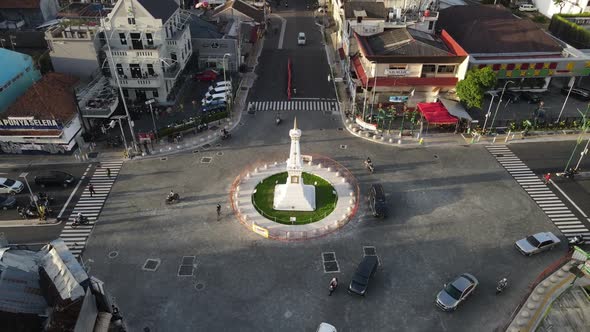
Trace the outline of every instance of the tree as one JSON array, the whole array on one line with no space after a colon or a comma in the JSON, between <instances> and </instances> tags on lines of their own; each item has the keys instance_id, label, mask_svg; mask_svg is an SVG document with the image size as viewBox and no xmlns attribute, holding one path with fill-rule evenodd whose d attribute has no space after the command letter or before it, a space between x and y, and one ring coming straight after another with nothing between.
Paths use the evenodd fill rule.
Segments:
<instances>
[{"instance_id":1,"label":"tree","mask_svg":"<svg viewBox=\"0 0 590 332\"><path fill-rule=\"evenodd\" d=\"M458 97L466 104L468 108L481 108L483 103L483 96L485 91L486 91L495 85L497 80L495 72L489 67L485 67L480 69L473 69L468 72L465 79L458 82L456 89Z\"/></svg>"}]
</instances>

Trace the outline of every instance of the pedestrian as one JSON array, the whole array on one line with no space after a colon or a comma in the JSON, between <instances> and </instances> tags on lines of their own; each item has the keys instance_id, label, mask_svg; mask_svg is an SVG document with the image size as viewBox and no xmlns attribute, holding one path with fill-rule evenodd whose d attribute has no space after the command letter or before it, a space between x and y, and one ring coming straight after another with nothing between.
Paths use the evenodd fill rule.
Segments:
<instances>
[{"instance_id":1,"label":"pedestrian","mask_svg":"<svg viewBox=\"0 0 590 332\"><path fill-rule=\"evenodd\" d=\"M334 292L338 285L338 280L335 276L330 282L329 287L329 296L331 296L333 292Z\"/></svg>"},{"instance_id":2,"label":"pedestrian","mask_svg":"<svg viewBox=\"0 0 590 332\"><path fill-rule=\"evenodd\" d=\"M548 173L544 175L545 182L544 180L544 182L546 185L549 184L549 183L551 179L551 173Z\"/></svg>"},{"instance_id":3,"label":"pedestrian","mask_svg":"<svg viewBox=\"0 0 590 332\"><path fill-rule=\"evenodd\" d=\"M111 171L110 168L107 168L106 171L107 171L107 175L110 179L111 175Z\"/></svg>"},{"instance_id":4,"label":"pedestrian","mask_svg":"<svg viewBox=\"0 0 590 332\"><path fill-rule=\"evenodd\" d=\"M221 213L221 205L219 204L217 204L216 208L217 212L217 216L219 217Z\"/></svg>"},{"instance_id":5,"label":"pedestrian","mask_svg":"<svg viewBox=\"0 0 590 332\"><path fill-rule=\"evenodd\" d=\"M89 192L91 197L93 197L93 194L97 193L95 192L93 184L91 184L93 183L89 184L88 189Z\"/></svg>"}]
</instances>

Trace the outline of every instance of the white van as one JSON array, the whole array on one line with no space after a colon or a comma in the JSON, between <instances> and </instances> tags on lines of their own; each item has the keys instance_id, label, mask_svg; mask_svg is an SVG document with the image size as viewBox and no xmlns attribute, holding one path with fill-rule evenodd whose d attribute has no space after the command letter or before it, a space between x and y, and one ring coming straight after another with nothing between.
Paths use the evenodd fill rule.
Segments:
<instances>
[{"instance_id":1,"label":"white van","mask_svg":"<svg viewBox=\"0 0 590 332\"><path fill-rule=\"evenodd\" d=\"M214 101L226 101L226 94L224 93L218 93L220 94L215 94L207 96L205 96L207 97L202 99L202 105L204 106L208 105Z\"/></svg>"},{"instance_id":2,"label":"white van","mask_svg":"<svg viewBox=\"0 0 590 332\"><path fill-rule=\"evenodd\" d=\"M230 87L232 86L231 81L219 81L221 82L216 82L216 83L210 86L209 85L208 91L210 91L216 88L221 87Z\"/></svg>"},{"instance_id":3,"label":"white van","mask_svg":"<svg viewBox=\"0 0 590 332\"><path fill-rule=\"evenodd\" d=\"M205 94L205 98L206 98L212 95L219 94L231 94L231 87L227 86L221 86L223 87L218 87L212 90L210 90Z\"/></svg>"},{"instance_id":4,"label":"white van","mask_svg":"<svg viewBox=\"0 0 590 332\"><path fill-rule=\"evenodd\" d=\"M530 4L520 4L519 7L519 11L524 12L533 12L538 10L534 5Z\"/></svg>"}]
</instances>

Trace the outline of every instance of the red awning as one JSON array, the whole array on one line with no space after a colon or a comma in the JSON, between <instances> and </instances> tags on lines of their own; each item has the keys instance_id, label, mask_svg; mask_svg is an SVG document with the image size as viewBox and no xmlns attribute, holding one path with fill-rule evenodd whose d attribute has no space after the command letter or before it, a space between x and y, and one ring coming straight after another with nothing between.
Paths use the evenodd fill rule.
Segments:
<instances>
[{"instance_id":1,"label":"red awning","mask_svg":"<svg viewBox=\"0 0 590 332\"><path fill-rule=\"evenodd\" d=\"M361 61L358 56L354 56L352 60L353 62L353 66L357 75L357 76L361 81L362 85L365 86L367 82L367 77L363 67Z\"/></svg>"},{"instance_id":2,"label":"red awning","mask_svg":"<svg viewBox=\"0 0 590 332\"><path fill-rule=\"evenodd\" d=\"M459 120L457 118L451 115L441 102L436 102L434 103L418 103L417 106L418 109L424 117L429 124L456 124Z\"/></svg>"}]
</instances>

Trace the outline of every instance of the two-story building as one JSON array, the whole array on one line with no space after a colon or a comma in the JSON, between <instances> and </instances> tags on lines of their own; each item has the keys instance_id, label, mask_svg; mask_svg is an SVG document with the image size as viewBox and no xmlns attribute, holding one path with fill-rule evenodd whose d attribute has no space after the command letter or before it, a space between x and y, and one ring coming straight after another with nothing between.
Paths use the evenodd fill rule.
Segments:
<instances>
[{"instance_id":1,"label":"two-story building","mask_svg":"<svg viewBox=\"0 0 590 332\"><path fill-rule=\"evenodd\" d=\"M34 65L31 56L24 54L8 50L4 48L0 48L0 59L2 59L2 70L0 70L0 114L29 89L34 83L40 79L41 75Z\"/></svg>"},{"instance_id":2,"label":"two-story building","mask_svg":"<svg viewBox=\"0 0 590 332\"><path fill-rule=\"evenodd\" d=\"M402 106L414 107L417 103L436 101L440 93L453 89L458 81L464 78L467 69L468 57L465 51L444 31L439 35L434 35L410 28L387 29L381 33L369 36L362 36L354 32L354 38L358 46L353 46L351 91L356 102L357 110L365 109L369 104L390 103ZM358 52L353 49L358 47Z\"/></svg>"},{"instance_id":3,"label":"two-story building","mask_svg":"<svg viewBox=\"0 0 590 332\"><path fill-rule=\"evenodd\" d=\"M517 18L507 9L501 6L455 6L441 10L437 24L438 28L446 30L469 55L469 68L491 67L497 75L498 80L497 87L501 88L508 81L514 82L508 87L513 89L539 91L546 90L552 79L561 77L563 81L572 80L576 77L586 76L590 75L590 57L578 50L564 43L538 27L532 21Z\"/></svg>"},{"instance_id":4,"label":"two-story building","mask_svg":"<svg viewBox=\"0 0 590 332\"><path fill-rule=\"evenodd\" d=\"M119 0L101 24L103 30L101 51L99 55L99 63L103 63L106 58L108 66L103 67L103 74L110 77L111 85L116 86L121 85L124 97L133 101L140 101L153 98L161 104L165 104L171 102L178 88L180 74L193 52L188 21L190 16L179 9L179 5L173 0Z\"/></svg>"}]
</instances>

